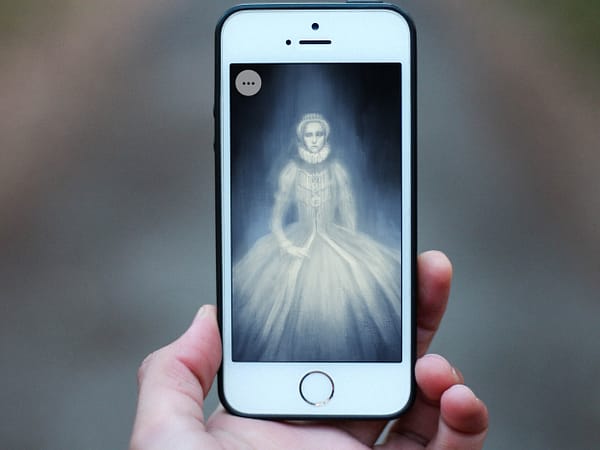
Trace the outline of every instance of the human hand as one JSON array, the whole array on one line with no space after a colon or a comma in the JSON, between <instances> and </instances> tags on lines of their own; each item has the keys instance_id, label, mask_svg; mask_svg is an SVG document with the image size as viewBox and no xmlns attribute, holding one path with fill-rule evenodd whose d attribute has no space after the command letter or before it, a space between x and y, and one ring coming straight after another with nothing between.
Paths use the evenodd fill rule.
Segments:
<instances>
[{"instance_id":1,"label":"human hand","mask_svg":"<svg viewBox=\"0 0 600 450\"><path fill-rule=\"evenodd\" d=\"M434 355L423 356L430 344L445 310L449 291L452 269L446 257L438 252L426 252L418 258L417 352L419 357L415 370L416 379L419 389L413 407L393 423L385 442L379 445L374 445L388 421L334 421L305 423L268 421L232 416L219 407L206 422L203 411L203 403L216 374L221 358L221 345L214 307L206 305L201 308L189 329L176 341L148 356L143 362L138 374L139 392L138 407L130 445L130 450L171 449L230 449L247 448L268 449L357 449L376 448L381 450L426 448L432 450L468 449L477 450L482 448L487 430L488 416L486 407L463 383L462 375L440 356Z\"/></svg>"}]
</instances>

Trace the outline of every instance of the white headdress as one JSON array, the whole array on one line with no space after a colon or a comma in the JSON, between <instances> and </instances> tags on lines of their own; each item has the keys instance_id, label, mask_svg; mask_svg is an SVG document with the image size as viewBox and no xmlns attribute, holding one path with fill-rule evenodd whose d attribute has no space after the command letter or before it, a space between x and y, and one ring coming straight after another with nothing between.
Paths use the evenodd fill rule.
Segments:
<instances>
[{"instance_id":1,"label":"white headdress","mask_svg":"<svg viewBox=\"0 0 600 450\"><path fill-rule=\"evenodd\" d=\"M310 113L303 116L298 125L296 130L298 139L299 140L298 149L299 156L305 161L311 164L317 164L323 162L330 155L330 148L327 142L330 130L330 127L328 123L322 115L317 113ZM315 153L308 151L305 147L303 140L305 126L312 122L320 123L323 128L325 136L325 143L319 152Z\"/></svg>"},{"instance_id":2,"label":"white headdress","mask_svg":"<svg viewBox=\"0 0 600 450\"><path fill-rule=\"evenodd\" d=\"M296 130L297 136L300 142L304 141L303 140L304 129L307 124L311 122L316 122L320 123L323 127L325 134L325 141L327 141L329 135L330 129L329 123L326 120L321 114L315 113L308 113L303 116L298 125Z\"/></svg>"}]
</instances>

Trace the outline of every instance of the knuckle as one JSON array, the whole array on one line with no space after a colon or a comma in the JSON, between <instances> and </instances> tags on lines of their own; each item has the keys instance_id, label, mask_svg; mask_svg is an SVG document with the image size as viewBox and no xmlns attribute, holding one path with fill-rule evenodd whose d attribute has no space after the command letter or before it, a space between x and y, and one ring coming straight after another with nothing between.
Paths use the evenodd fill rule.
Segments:
<instances>
[{"instance_id":1,"label":"knuckle","mask_svg":"<svg viewBox=\"0 0 600 450\"><path fill-rule=\"evenodd\" d=\"M156 353L157 352L152 352L146 356L140 365L137 372L137 380L138 386L141 385L147 371L147 369L149 365L155 357Z\"/></svg>"}]
</instances>

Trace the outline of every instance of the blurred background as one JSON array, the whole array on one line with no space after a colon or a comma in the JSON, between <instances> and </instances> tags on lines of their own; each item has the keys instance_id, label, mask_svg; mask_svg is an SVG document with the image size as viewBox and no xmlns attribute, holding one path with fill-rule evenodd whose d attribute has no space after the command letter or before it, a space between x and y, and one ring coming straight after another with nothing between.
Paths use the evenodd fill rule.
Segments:
<instances>
[{"instance_id":1,"label":"blurred background","mask_svg":"<svg viewBox=\"0 0 600 450\"><path fill-rule=\"evenodd\" d=\"M126 448L135 410L137 367L146 354L176 338L187 327L200 304L215 300L213 133L213 26L231 1L92 0L0 0L0 449L97 449ZM593 449L600 444L600 325L600 3L594 0L526 0L522 1L422 0L398 2L414 18L418 30L419 94L419 249L443 249L454 262L455 280L448 312L432 350L443 353L464 372L467 382L490 407L491 427L486 449Z\"/></svg>"}]
</instances>

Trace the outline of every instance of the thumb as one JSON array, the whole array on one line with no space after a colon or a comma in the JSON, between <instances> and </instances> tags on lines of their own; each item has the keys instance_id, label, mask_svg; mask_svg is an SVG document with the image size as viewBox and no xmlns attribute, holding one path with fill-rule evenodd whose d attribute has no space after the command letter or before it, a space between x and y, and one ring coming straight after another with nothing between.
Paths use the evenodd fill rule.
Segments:
<instances>
[{"instance_id":1,"label":"thumb","mask_svg":"<svg viewBox=\"0 0 600 450\"><path fill-rule=\"evenodd\" d=\"M138 407L133 432L133 436L146 434L150 430L154 430L175 425L174 421L186 426L195 424L203 428L203 403L217 372L221 359L221 345L216 316L215 306L205 304L198 312L191 326L182 336L172 343L149 355L142 364L138 373L139 392Z\"/></svg>"}]
</instances>

